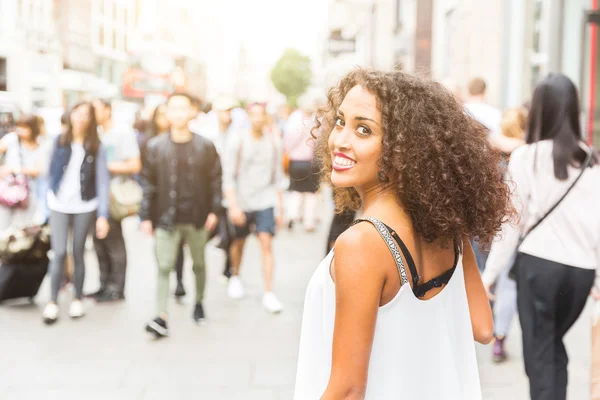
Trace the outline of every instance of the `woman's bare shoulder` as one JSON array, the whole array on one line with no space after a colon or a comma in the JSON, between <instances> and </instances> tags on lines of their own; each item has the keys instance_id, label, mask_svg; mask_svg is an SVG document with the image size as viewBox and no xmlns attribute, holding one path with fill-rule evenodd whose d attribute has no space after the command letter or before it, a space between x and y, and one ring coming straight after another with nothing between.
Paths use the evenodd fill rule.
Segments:
<instances>
[{"instance_id":1,"label":"woman's bare shoulder","mask_svg":"<svg viewBox=\"0 0 600 400\"><path fill-rule=\"evenodd\" d=\"M385 274L385 262L393 260L389 256L389 251L385 243L374 226L365 222L353 226L347 229L337 240L335 244L335 253L332 270L334 281L336 275L350 273L348 274L365 273L375 276L378 271L383 275Z\"/></svg>"}]
</instances>

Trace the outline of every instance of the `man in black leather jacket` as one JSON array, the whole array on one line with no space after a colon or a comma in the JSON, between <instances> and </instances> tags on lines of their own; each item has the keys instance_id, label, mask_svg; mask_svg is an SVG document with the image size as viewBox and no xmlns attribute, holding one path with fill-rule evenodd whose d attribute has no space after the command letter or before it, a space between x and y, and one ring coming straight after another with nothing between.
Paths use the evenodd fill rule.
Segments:
<instances>
[{"instance_id":1,"label":"man in black leather jacket","mask_svg":"<svg viewBox=\"0 0 600 400\"><path fill-rule=\"evenodd\" d=\"M167 319L167 307L169 291L169 278L176 261L179 246L182 239L188 245L193 259L193 268L196 278L196 304L193 317L197 324L204 319L204 310L202 304L206 278L204 251L209 234L217 225L217 215L220 209L222 196L221 181L221 163L213 143L204 137L194 134L188 128L192 105L190 97L184 94L173 94L167 102L167 115L171 128L170 132L151 139L148 143L142 173L142 182L144 194L140 214L142 231L155 236L158 268L157 297L158 316L147 324L146 330L158 337L168 336Z\"/></svg>"}]
</instances>

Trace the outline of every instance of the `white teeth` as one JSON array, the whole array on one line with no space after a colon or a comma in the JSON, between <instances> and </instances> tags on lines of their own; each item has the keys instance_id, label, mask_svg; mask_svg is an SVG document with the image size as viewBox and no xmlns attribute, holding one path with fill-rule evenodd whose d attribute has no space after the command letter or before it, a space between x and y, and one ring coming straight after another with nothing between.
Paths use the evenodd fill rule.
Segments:
<instances>
[{"instance_id":1,"label":"white teeth","mask_svg":"<svg viewBox=\"0 0 600 400\"><path fill-rule=\"evenodd\" d=\"M334 160L334 162L337 166L346 167L350 167L355 165L356 163L357 162L342 157L336 156Z\"/></svg>"}]
</instances>

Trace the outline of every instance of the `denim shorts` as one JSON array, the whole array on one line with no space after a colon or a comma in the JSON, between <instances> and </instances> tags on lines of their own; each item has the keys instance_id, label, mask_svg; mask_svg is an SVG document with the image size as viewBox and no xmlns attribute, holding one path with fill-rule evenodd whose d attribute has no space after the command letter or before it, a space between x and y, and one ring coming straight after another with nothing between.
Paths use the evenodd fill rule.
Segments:
<instances>
[{"instance_id":1,"label":"denim shorts","mask_svg":"<svg viewBox=\"0 0 600 400\"><path fill-rule=\"evenodd\" d=\"M245 212L246 220L246 224L242 226L235 226L235 237L239 239L245 238L250 235L251 231L257 233L268 233L274 236L276 226L273 207L258 211Z\"/></svg>"}]
</instances>

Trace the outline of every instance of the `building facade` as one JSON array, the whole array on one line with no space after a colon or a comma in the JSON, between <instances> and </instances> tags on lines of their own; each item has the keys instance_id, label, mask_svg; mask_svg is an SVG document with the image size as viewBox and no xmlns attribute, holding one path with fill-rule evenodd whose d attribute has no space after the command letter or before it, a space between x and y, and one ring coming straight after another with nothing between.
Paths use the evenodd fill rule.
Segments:
<instances>
[{"instance_id":1,"label":"building facade","mask_svg":"<svg viewBox=\"0 0 600 400\"><path fill-rule=\"evenodd\" d=\"M30 111L46 107L59 106L61 101L59 82L55 78L59 74L62 67L61 49L53 16L53 0L0 0L0 91L8 91L17 105L24 111Z\"/></svg>"}]
</instances>

